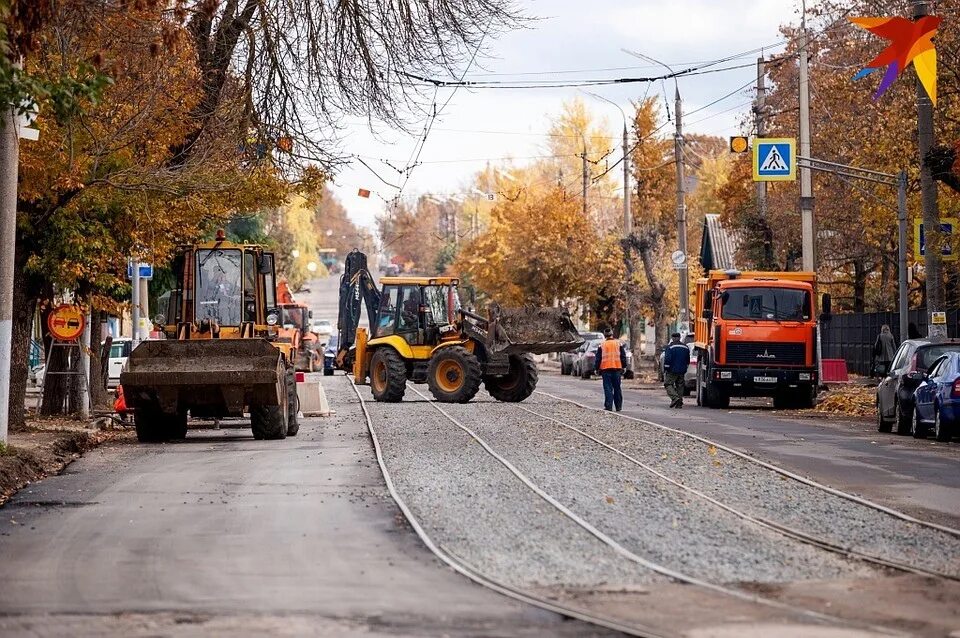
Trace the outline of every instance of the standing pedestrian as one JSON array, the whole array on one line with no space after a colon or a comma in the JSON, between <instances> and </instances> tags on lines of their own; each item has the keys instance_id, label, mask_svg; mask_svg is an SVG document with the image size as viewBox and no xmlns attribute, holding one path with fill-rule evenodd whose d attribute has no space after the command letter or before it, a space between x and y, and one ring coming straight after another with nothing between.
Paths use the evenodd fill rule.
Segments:
<instances>
[{"instance_id":1,"label":"standing pedestrian","mask_svg":"<svg viewBox=\"0 0 960 638\"><path fill-rule=\"evenodd\" d=\"M609 411L615 408L618 413L622 410L622 396L621 381L624 371L627 366L627 359L624 346L620 341L614 338L611 330L607 328L604 332L605 339L595 353L595 366L596 372L602 379L604 394L604 409Z\"/></svg>"},{"instance_id":2,"label":"standing pedestrian","mask_svg":"<svg viewBox=\"0 0 960 638\"><path fill-rule=\"evenodd\" d=\"M681 343L681 333L672 333L671 342L666 348L663 355L664 385L671 401L670 408L682 408L685 385L685 377L690 361L690 351L688 345Z\"/></svg>"},{"instance_id":3,"label":"standing pedestrian","mask_svg":"<svg viewBox=\"0 0 960 638\"><path fill-rule=\"evenodd\" d=\"M881 331L876 340L873 352L875 364L873 371L875 376L881 377L886 375L889 370L896 351L897 345L888 325L881 326Z\"/></svg>"}]
</instances>

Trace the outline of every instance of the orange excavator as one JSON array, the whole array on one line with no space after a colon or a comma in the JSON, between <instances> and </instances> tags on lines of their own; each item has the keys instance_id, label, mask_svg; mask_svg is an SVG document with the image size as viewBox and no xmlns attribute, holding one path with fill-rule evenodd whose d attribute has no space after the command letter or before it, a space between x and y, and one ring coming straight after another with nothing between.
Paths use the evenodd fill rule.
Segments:
<instances>
[{"instance_id":1,"label":"orange excavator","mask_svg":"<svg viewBox=\"0 0 960 638\"><path fill-rule=\"evenodd\" d=\"M280 316L278 335L279 339L290 342L297 372L302 371L312 372L322 366L322 351L320 347L319 336L311 330L312 311L304 304L296 301L293 296L285 279L281 279L277 284L278 305Z\"/></svg>"}]
</instances>

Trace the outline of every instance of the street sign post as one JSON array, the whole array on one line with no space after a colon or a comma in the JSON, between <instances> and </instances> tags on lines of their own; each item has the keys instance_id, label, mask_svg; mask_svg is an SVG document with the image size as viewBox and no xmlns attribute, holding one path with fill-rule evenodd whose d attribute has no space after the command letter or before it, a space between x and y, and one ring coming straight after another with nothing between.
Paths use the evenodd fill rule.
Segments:
<instances>
[{"instance_id":1,"label":"street sign post","mask_svg":"<svg viewBox=\"0 0 960 638\"><path fill-rule=\"evenodd\" d=\"M935 325L944 325L947 323L946 312L941 311L937 312L931 312L931 323Z\"/></svg>"},{"instance_id":2,"label":"street sign post","mask_svg":"<svg viewBox=\"0 0 960 638\"><path fill-rule=\"evenodd\" d=\"M686 257L685 252L678 250L671 253L671 260L673 264L673 268L678 270L682 270L687 268Z\"/></svg>"},{"instance_id":3,"label":"street sign post","mask_svg":"<svg viewBox=\"0 0 960 638\"><path fill-rule=\"evenodd\" d=\"M139 263L139 279L152 280L153 276L153 268L152 264L144 263ZM127 267L127 278L128 280L133 278L132 262L128 262Z\"/></svg>"},{"instance_id":4,"label":"street sign post","mask_svg":"<svg viewBox=\"0 0 960 638\"><path fill-rule=\"evenodd\" d=\"M796 147L796 141L792 138L755 138L753 146L753 181L795 181L797 164Z\"/></svg>"},{"instance_id":5,"label":"street sign post","mask_svg":"<svg viewBox=\"0 0 960 638\"><path fill-rule=\"evenodd\" d=\"M941 218L940 223L941 233L946 236L946 240L941 248L941 259L944 261L956 261L958 258L958 252L953 250L952 242L954 235L954 230L960 228L960 219L954 218ZM926 243L923 220L920 218L916 218L914 226L914 258L918 260L925 255Z\"/></svg>"}]
</instances>

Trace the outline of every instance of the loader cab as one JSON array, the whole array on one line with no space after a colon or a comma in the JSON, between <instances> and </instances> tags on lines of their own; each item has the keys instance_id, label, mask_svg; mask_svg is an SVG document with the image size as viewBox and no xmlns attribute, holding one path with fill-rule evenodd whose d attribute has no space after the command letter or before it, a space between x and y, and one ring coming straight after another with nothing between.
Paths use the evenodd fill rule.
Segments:
<instances>
[{"instance_id":1,"label":"loader cab","mask_svg":"<svg viewBox=\"0 0 960 638\"><path fill-rule=\"evenodd\" d=\"M456 333L450 327L458 318L461 305L457 290L458 280L454 278L406 278L384 277L381 281L382 289L380 306L377 316L377 324L373 329L374 339L396 335L402 338L410 345L436 345L445 333Z\"/></svg>"}]
</instances>

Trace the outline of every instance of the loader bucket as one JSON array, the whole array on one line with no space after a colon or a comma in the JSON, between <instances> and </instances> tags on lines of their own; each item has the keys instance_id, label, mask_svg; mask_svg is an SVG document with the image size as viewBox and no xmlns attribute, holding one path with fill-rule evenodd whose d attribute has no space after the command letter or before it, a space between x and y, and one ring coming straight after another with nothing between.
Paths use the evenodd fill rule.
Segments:
<instances>
[{"instance_id":1,"label":"loader bucket","mask_svg":"<svg viewBox=\"0 0 960 638\"><path fill-rule=\"evenodd\" d=\"M494 307L491 313L493 326L490 349L495 353L512 354L526 353L537 354L571 351L578 347L584 342L570 319L568 312L562 308L546 308L536 307L506 308Z\"/></svg>"},{"instance_id":2,"label":"loader bucket","mask_svg":"<svg viewBox=\"0 0 960 638\"><path fill-rule=\"evenodd\" d=\"M157 410L169 414L191 410L193 415L203 417L242 416L246 404L278 405L283 395L284 365L280 351L264 339L238 339L159 340L143 342L131 352L120 380L127 403L136 410Z\"/></svg>"}]
</instances>

